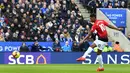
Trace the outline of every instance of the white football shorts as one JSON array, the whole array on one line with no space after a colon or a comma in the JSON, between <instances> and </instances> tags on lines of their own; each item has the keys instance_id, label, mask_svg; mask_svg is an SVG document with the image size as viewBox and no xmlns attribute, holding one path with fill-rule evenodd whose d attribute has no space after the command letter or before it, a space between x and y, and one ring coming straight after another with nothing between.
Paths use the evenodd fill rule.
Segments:
<instances>
[{"instance_id":1,"label":"white football shorts","mask_svg":"<svg viewBox=\"0 0 130 73\"><path fill-rule=\"evenodd\" d=\"M97 39L94 41L94 42L98 48L99 50L103 50L104 48L107 44L108 43Z\"/></svg>"}]
</instances>

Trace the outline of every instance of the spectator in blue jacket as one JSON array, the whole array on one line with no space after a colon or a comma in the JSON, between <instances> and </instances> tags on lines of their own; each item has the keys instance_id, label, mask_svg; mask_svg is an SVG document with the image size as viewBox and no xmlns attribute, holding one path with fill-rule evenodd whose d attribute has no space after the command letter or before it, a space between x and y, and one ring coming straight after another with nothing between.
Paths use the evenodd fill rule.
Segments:
<instances>
[{"instance_id":1,"label":"spectator in blue jacket","mask_svg":"<svg viewBox=\"0 0 130 73\"><path fill-rule=\"evenodd\" d=\"M0 18L0 27L2 27L4 23L4 18L2 18L4 17Z\"/></svg>"},{"instance_id":2,"label":"spectator in blue jacket","mask_svg":"<svg viewBox=\"0 0 130 73\"><path fill-rule=\"evenodd\" d=\"M42 13L45 14L48 8L47 9L46 4L42 6L44 7L41 8Z\"/></svg>"},{"instance_id":3,"label":"spectator in blue jacket","mask_svg":"<svg viewBox=\"0 0 130 73\"><path fill-rule=\"evenodd\" d=\"M64 46L62 48L63 51L66 52L71 52L71 46L70 46L68 41L66 41Z\"/></svg>"}]
</instances>

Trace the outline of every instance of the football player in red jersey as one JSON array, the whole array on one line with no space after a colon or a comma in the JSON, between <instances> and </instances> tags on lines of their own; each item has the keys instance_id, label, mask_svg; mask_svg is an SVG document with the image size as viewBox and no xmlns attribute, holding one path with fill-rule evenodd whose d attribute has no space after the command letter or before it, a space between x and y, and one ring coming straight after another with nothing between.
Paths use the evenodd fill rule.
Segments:
<instances>
[{"instance_id":1,"label":"football player in red jersey","mask_svg":"<svg viewBox=\"0 0 130 73\"><path fill-rule=\"evenodd\" d=\"M75 60L80 61L85 61L87 55L88 55L92 52L93 48L98 47L97 58L97 59L99 63L99 69L98 67L97 71L104 71L103 65L102 56L101 54L103 49L105 45L107 45L108 40L108 36L106 28L106 26L112 29L119 30L119 31L123 29L119 28L118 28L108 24L106 21L102 20L96 20L96 15L95 14L91 14L90 17L91 22L93 22L94 23L90 31L86 37L81 41L80 42L81 45L86 39L90 39L89 38L94 31L97 31L98 39L96 39L84 54L83 56Z\"/></svg>"}]
</instances>

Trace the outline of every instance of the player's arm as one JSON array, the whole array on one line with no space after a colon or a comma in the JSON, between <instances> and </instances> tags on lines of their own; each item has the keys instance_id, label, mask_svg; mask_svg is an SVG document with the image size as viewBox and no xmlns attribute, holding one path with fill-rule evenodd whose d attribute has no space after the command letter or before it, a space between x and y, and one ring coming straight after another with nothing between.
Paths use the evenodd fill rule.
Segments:
<instances>
[{"instance_id":1,"label":"player's arm","mask_svg":"<svg viewBox=\"0 0 130 73\"><path fill-rule=\"evenodd\" d=\"M89 39L89 38L94 31L96 30L96 26L93 25L91 29L90 31L89 29L88 35L81 41L80 42L81 45L85 40Z\"/></svg>"},{"instance_id":2,"label":"player's arm","mask_svg":"<svg viewBox=\"0 0 130 73\"><path fill-rule=\"evenodd\" d=\"M80 45L85 42L85 40L89 39L90 35L91 37L92 31L90 31L86 37L81 41L80 41L79 45Z\"/></svg>"},{"instance_id":3,"label":"player's arm","mask_svg":"<svg viewBox=\"0 0 130 73\"><path fill-rule=\"evenodd\" d=\"M114 26L109 24L108 27L112 29L118 30L119 31L123 29L119 28L118 28Z\"/></svg>"},{"instance_id":4,"label":"player's arm","mask_svg":"<svg viewBox=\"0 0 130 73\"><path fill-rule=\"evenodd\" d=\"M123 30L123 29L115 27L115 26L109 24L105 21L104 20L104 24L108 27L112 29L120 31Z\"/></svg>"},{"instance_id":5,"label":"player's arm","mask_svg":"<svg viewBox=\"0 0 130 73\"><path fill-rule=\"evenodd\" d=\"M87 36L83 39L83 42L88 39L89 39L90 35L91 37L92 32L90 31Z\"/></svg>"}]
</instances>

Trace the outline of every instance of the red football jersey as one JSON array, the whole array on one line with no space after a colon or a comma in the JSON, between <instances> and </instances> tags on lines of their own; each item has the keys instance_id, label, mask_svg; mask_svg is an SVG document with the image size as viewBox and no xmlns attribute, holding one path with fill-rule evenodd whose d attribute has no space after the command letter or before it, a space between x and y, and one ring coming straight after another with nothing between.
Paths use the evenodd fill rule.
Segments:
<instances>
[{"instance_id":1,"label":"red football jersey","mask_svg":"<svg viewBox=\"0 0 130 73\"><path fill-rule=\"evenodd\" d=\"M106 26L108 26L108 23L103 20L96 20L91 29L91 32L94 32L96 30L99 38L107 38L107 35Z\"/></svg>"}]
</instances>

